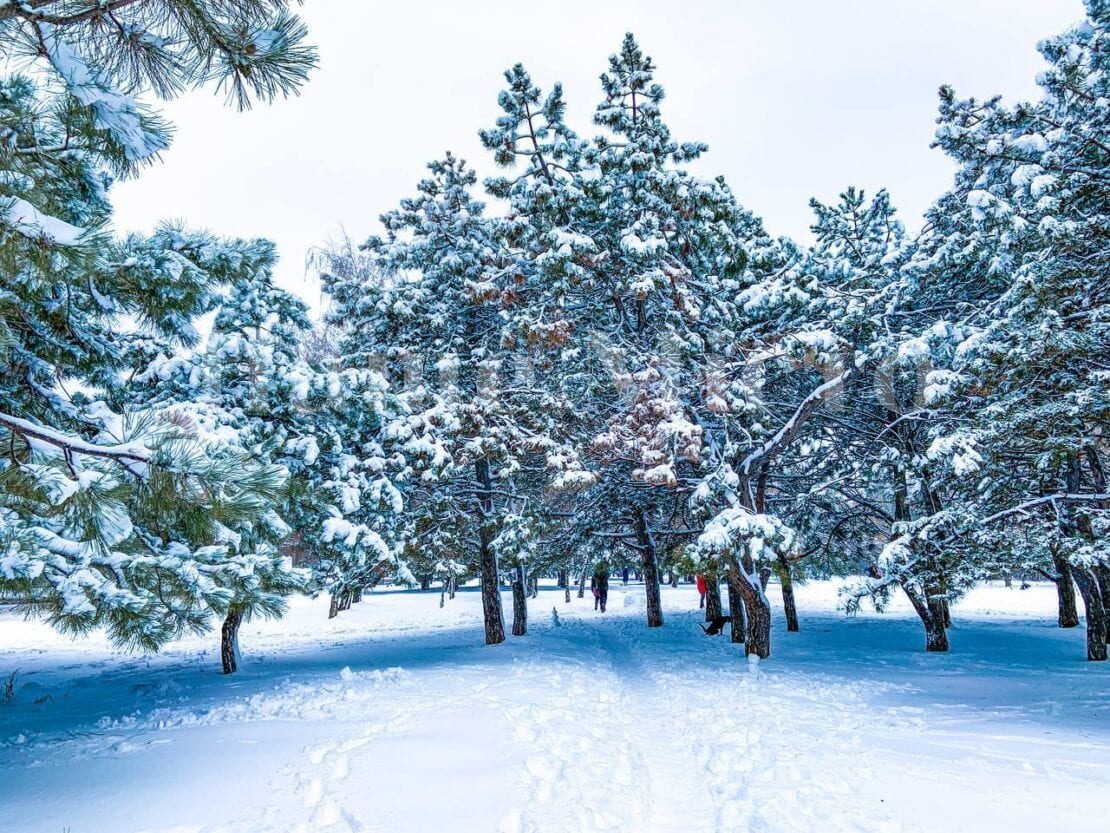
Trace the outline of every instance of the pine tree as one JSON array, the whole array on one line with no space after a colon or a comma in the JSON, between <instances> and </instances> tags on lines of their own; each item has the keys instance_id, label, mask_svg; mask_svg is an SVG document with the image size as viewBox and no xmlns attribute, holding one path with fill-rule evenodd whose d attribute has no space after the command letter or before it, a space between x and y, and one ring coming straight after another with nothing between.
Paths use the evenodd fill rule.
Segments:
<instances>
[{"instance_id":1,"label":"pine tree","mask_svg":"<svg viewBox=\"0 0 1110 833\"><path fill-rule=\"evenodd\" d=\"M195 320L215 308L225 285L236 277L241 249L206 236L165 225L151 237L116 240L111 236L108 191L114 175L130 174L168 145L169 127L136 97L148 88L165 95L221 76L245 100L248 87L263 97L295 89L314 60L299 23L278 4L249 3L230 10L210 4L48 2L0 9L0 54L35 63L37 85L19 75L0 81L0 266L5 276L0 306L0 440L8 451L0 465L0 593L65 630L80 632L102 626L119 644L153 650L183 630L199 630L248 597L248 609L276 614L292 584L270 541L281 529L266 514L281 494L286 472L209 433L207 424L176 401L137 405L126 391L154 358L194 347L198 340Z\"/></svg>"},{"instance_id":2,"label":"pine tree","mask_svg":"<svg viewBox=\"0 0 1110 833\"><path fill-rule=\"evenodd\" d=\"M925 454L932 411L923 405L924 379L923 358L930 354L930 342L947 334L943 326L918 338L915 328L920 317L904 291L903 266L913 256L915 241L907 241L885 191L868 201L863 193L849 188L835 207L814 202L816 243L806 259L806 271L818 281L820 300L812 308L819 321L845 343L872 356L873 372L848 384L834 414L817 414L814 426L832 453L822 455L825 463L819 477L833 489L810 489L810 497L797 507L808 528L830 525L834 531L856 533L848 548L877 574L849 592L847 606L854 611L865 594L882 606L891 587L901 587L924 623L927 651L947 651L948 606L969 583L959 570L961 552L951 540L935 541L913 537L915 519L931 516L945 500ZM860 539L899 543L877 555L861 550ZM833 517L822 517L821 504L833 510Z\"/></svg>"},{"instance_id":3,"label":"pine tree","mask_svg":"<svg viewBox=\"0 0 1110 833\"><path fill-rule=\"evenodd\" d=\"M663 624L659 590L659 559L687 534L685 518L690 479L702 460L704 418L709 412L703 395L709 356L729 351L731 319L722 288L742 274L749 255L738 233L748 219L721 180L705 181L692 176L683 166L703 153L704 145L675 143L660 113L663 90L654 80L654 65L629 34L601 80L605 97L595 112L595 123L609 131L593 140L581 153L571 225L584 257L568 298L577 345L564 353L558 377L566 395L574 399L583 452L598 469L601 482L591 493L590 511L577 519L591 534L615 541L635 552L646 577L649 627Z\"/></svg>"},{"instance_id":4,"label":"pine tree","mask_svg":"<svg viewBox=\"0 0 1110 833\"><path fill-rule=\"evenodd\" d=\"M950 212L938 217L938 252L928 264L952 296L965 300L966 262L987 276L975 301L956 309L961 325L935 377L935 399L945 406L947 418L936 429L928 455L961 498L959 505L930 517L929 529L964 529L972 542L971 559L982 565L1036 562L1069 591L1068 574L1077 582L1087 610L1087 659L1105 661L1110 572L1102 531L1110 517L1104 470L1106 426L1110 424L1105 371L1108 337L1105 315L1109 192L1106 186L1110 156L1103 141L1110 62L1110 4L1090 0L1085 23L1040 45L1049 67L1038 79L1044 93L1039 101L1006 106L999 99L962 101L948 88L943 89L937 143L960 164L955 187L941 202ZM1015 528L1033 545L1010 547Z\"/></svg>"},{"instance_id":5,"label":"pine tree","mask_svg":"<svg viewBox=\"0 0 1110 833\"><path fill-rule=\"evenodd\" d=\"M481 577L486 640L490 645L504 640L504 630L499 591L498 540L507 517L520 515L531 497L516 487L532 471L566 471L575 461L552 440L554 413L542 391L528 384L527 339L504 323L512 317L501 313L514 305L514 265L502 238L502 223L483 217L483 206L469 194L477 178L459 159L449 156L428 166L433 175L419 184L419 194L382 218L389 236L367 241L369 270L346 276L331 274L324 279L335 305L330 315L347 326L342 352L353 367L366 367L384 363L409 415L389 431L408 462L405 521L411 538L440 544L448 554L466 552Z\"/></svg>"},{"instance_id":6,"label":"pine tree","mask_svg":"<svg viewBox=\"0 0 1110 833\"><path fill-rule=\"evenodd\" d=\"M130 163L142 161L166 146L166 137L157 130L148 110L130 94L137 90L149 90L166 99L200 83L213 83L241 108L249 106L252 96L266 100L296 92L316 63L315 49L305 43L306 29L285 0L242 0L233 4L202 0L37 0L33 3L11 4L0 10L0 53L7 59L44 59L79 104L88 108L97 128L108 134Z\"/></svg>"}]
</instances>

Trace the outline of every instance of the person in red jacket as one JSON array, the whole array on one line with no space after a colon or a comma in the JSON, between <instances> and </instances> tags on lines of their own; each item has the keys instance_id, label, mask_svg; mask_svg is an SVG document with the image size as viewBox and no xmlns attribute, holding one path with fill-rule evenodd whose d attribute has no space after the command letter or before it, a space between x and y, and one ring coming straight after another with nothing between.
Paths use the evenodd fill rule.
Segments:
<instances>
[{"instance_id":1,"label":"person in red jacket","mask_svg":"<svg viewBox=\"0 0 1110 833\"><path fill-rule=\"evenodd\" d=\"M696 576L696 585L700 597L699 608L704 608L706 600L707 587L705 577L700 574Z\"/></svg>"}]
</instances>

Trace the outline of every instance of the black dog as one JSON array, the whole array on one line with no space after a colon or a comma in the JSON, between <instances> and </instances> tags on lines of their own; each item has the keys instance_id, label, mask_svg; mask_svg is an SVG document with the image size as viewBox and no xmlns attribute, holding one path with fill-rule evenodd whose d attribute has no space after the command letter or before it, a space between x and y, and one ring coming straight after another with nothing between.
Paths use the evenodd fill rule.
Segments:
<instances>
[{"instance_id":1,"label":"black dog","mask_svg":"<svg viewBox=\"0 0 1110 833\"><path fill-rule=\"evenodd\" d=\"M713 618L708 626L701 625L702 629L706 635L719 635L722 631L726 623L731 622L731 616L722 615Z\"/></svg>"}]
</instances>

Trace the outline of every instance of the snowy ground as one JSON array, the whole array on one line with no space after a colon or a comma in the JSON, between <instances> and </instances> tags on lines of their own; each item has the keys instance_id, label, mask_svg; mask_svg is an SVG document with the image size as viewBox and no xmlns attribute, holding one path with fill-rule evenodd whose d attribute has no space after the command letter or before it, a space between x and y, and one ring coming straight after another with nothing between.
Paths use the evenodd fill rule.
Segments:
<instances>
[{"instance_id":1,"label":"snowy ground","mask_svg":"<svg viewBox=\"0 0 1110 833\"><path fill-rule=\"evenodd\" d=\"M467 591L441 610L434 593L378 592L329 623L324 602L299 601L285 620L244 625L245 673L224 679L211 639L182 641L154 658L116 654L95 638L73 643L42 626L0 613L0 675L18 669L15 703L0 706L0 824L4 831L56 833L277 833L287 831L396 831L466 833L800 831L1023 831L1110 830L1110 667L1084 662L1083 633L1054 628L1054 588L980 588L956 608L950 654L926 656L920 627L906 608L848 619L835 610L835 584L814 583L799 589L803 633L788 635L776 620L773 659L749 667L739 646L700 634L693 587L663 588L667 627L649 632L642 624L643 587L614 588L606 615L593 612L590 598L563 604L561 591L545 590L533 603L530 635L491 649L481 645L478 595Z\"/></svg>"}]
</instances>

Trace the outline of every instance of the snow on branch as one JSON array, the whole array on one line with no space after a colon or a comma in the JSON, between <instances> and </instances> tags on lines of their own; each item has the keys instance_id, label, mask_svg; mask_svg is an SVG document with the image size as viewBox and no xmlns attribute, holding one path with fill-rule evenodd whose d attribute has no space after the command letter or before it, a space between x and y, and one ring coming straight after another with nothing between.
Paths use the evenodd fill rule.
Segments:
<instances>
[{"instance_id":1,"label":"snow on branch","mask_svg":"<svg viewBox=\"0 0 1110 833\"><path fill-rule=\"evenodd\" d=\"M775 435L760 447L749 454L742 462L741 469L745 475L749 474L756 463L772 459L789 446L805 423L822 403L840 391L851 377L858 372L858 368L852 367L835 377L825 382L812 391L800 404L794 413Z\"/></svg>"},{"instance_id":2,"label":"snow on branch","mask_svg":"<svg viewBox=\"0 0 1110 833\"><path fill-rule=\"evenodd\" d=\"M48 60L65 84L68 91L82 104L91 108L96 126L108 132L121 147L128 161L134 163L150 158L169 147L166 136L148 127L144 122L140 106L134 98L115 89L104 81L100 75L92 69L72 45L63 39L51 23L35 22L37 29Z\"/></svg>"},{"instance_id":3,"label":"snow on branch","mask_svg":"<svg viewBox=\"0 0 1110 833\"><path fill-rule=\"evenodd\" d=\"M5 197L0 205L0 222L9 226L19 234L33 240L44 240L59 246L76 246L84 230L54 217L44 214L27 201L17 197Z\"/></svg>"},{"instance_id":4,"label":"snow on branch","mask_svg":"<svg viewBox=\"0 0 1110 833\"><path fill-rule=\"evenodd\" d=\"M100 445L88 442L80 438L0 412L0 426L31 440L38 441L59 448L68 455L78 454L116 460L122 463L150 463L150 451L138 443L131 443L112 445Z\"/></svg>"},{"instance_id":5,"label":"snow on branch","mask_svg":"<svg viewBox=\"0 0 1110 833\"><path fill-rule=\"evenodd\" d=\"M1039 505L1056 502L1075 503L1090 503L1110 500L1110 493L1099 494L1057 493L1030 500L1011 508L998 512L983 519L982 524L988 524L1005 517L1024 512Z\"/></svg>"}]
</instances>

